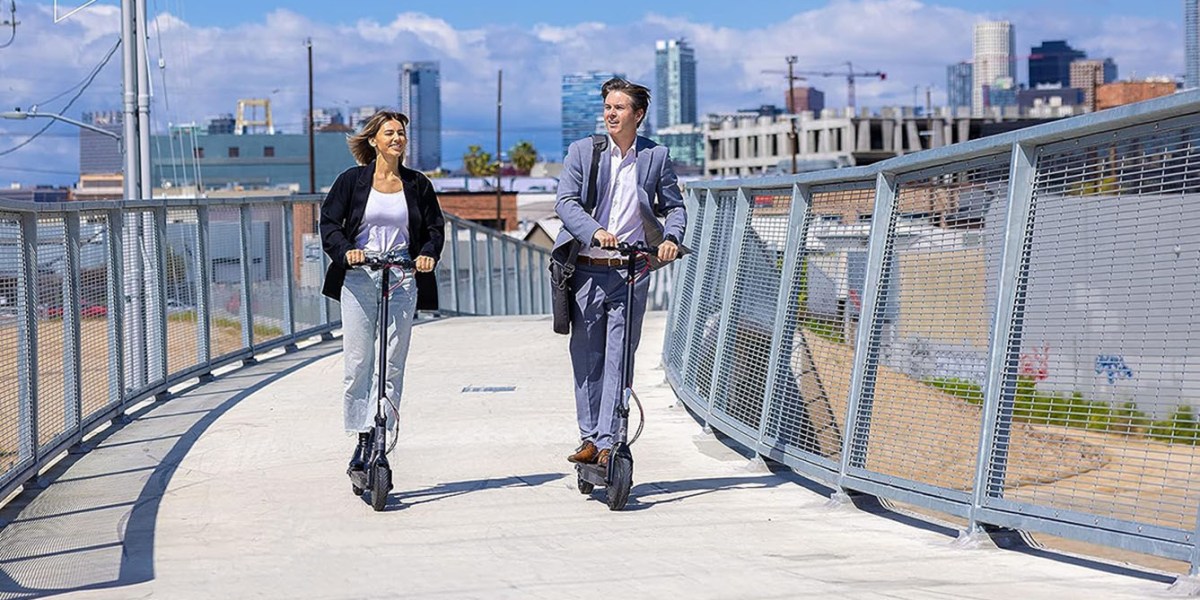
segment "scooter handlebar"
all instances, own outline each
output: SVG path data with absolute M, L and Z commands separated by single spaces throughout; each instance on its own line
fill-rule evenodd
M 617 252 L 625 256 L 629 256 L 641 253 L 657 255 L 658 247 L 649 245 L 642 241 L 639 241 L 632 244 L 625 242 L 619 242 L 616 247 L 607 247 L 603 249 Z M 692 252 L 692 250 L 681 243 L 677 243 L 678 253 L 678 257 L 682 257 Z M 591 247 L 600 248 L 599 242 L 593 239 L 591 243 Z
M 410 270 L 415 269 L 416 264 L 413 259 L 399 256 L 388 253 L 380 255 L 367 255 L 364 262 L 355 266 L 372 270 L 378 270 L 387 267 L 399 267 L 406 270 Z

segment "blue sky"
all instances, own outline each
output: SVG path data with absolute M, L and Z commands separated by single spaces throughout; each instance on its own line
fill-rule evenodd
M 612 25 L 629 24 L 649 12 L 711 22 L 737 28 L 757 27 L 789 16 L 798 11 L 828 5 L 821 1 L 743 0 L 733 3 L 727 0 L 609 0 L 604 2 L 452 1 L 415 1 L 353 0 L 337 4 L 337 15 L 332 15 L 329 0 L 295 0 L 286 2 L 231 0 L 185 1 L 187 19 L 196 25 L 230 27 L 252 20 L 259 20 L 274 8 L 283 7 L 313 19 L 334 22 L 350 22 L 363 18 L 380 20 L 392 17 L 399 12 L 418 12 L 437 16 L 460 28 L 474 28 L 499 25 L 529 26 L 538 23 L 569 25 L 587 21 L 597 21 Z M 1077 15 L 1093 13 L 1105 16 L 1122 15 L 1165 20 L 1182 18 L 1181 2 L 1177 0 L 994 0 L 981 2 L 973 0 L 948 0 L 929 3 L 1002 17 L 1006 15 Z M 164 9 L 172 5 L 171 0 L 157 0 Z M 68 7 L 72 0 L 63 0 L 61 6 Z M 74 0 L 77 7 L 82 1 Z
M 1114 57 L 1122 77 L 1175 76 L 1183 73 L 1182 4 L 1177 0 L 1002 0 L 976 3 L 963 0 L 682 1 L 581 3 L 329 0 L 150 0 L 152 61 L 166 68 L 153 70 L 155 94 L 151 110 L 158 129 L 233 112 L 238 98 L 270 97 L 279 129 L 298 133 L 307 101 L 307 77 L 303 39 L 313 38 L 317 106 L 396 105 L 398 63 L 407 60 L 439 60 L 443 79 L 443 158 L 453 168 L 469 143 L 494 146 L 495 71 L 505 70 L 504 147 L 529 139 L 547 156 L 555 157 L 559 147 L 559 84 L 564 73 L 596 69 L 619 71 L 636 80 L 653 84 L 654 40 L 682 36 L 696 48 L 700 113 L 719 112 L 783 101 L 784 78 L 766 71 L 784 69 L 784 55 L 797 54 L 801 68 L 825 70 L 852 60 L 857 69 L 887 71 L 887 81 L 863 81 L 856 89 L 860 106 L 877 107 L 922 103 L 927 86 L 936 104 L 945 101 L 945 65 L 970 58 L 972 23 L 991 18 L 1013 21 L 1019 55 L 1045 39 L 1064 39 L 1095 58 Z M 102 0 L 55 24 L 53 1 L 17 0 L 19 27 L 13 44 L 0 50 L 0 108 L 40 106 L 78 118 L 83 111 L 120 109 L 120 53 L 69 108 L 61 95 L 84 79 L 119 38 L 119 1 Z M 16 152 L 5 151 L 27 140 L 41 123 L 0 120 L 0 188 L 11 182 L 72 184 L 78 169 L 77 131 L 59 124 Z M 845 105 L 845 84 L 833 77 L 809 82 L 824 91 L 830 107 Z M 83 0 L 60 0 L 59 15 L 83 4 Z M 8 40 L 8 31 L 0 28 L 0 46 Z

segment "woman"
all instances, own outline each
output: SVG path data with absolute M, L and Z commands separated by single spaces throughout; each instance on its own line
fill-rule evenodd
M 363 470 L 378 397 L 375 351 L 381 272 L 354 267 L 365 262 L 367 256 L 398 250 L 415 259 L 417 274 L 403 278 L 403 283 L 390 294 L 387 333 L 387 362 L 385 392 L 392 406 L 399 406 L 413 318 L 417 309 L 437 309 L 437 287 L 433 272 L 444 243 L 444 221 L 437 197 L 427 176 L 402 165 L 406 150 L 408 118 L 400 112 L 380 111 L 370 118 L 358 133 L 347 140 L 358 166 L 347 169 L 335 181 L 321 207 L 320 228 L 324 250 L 331 258 L 322 293 L 341 302 L 344 360 L 344 425 L 347 432 L 358 432 L 358 444 L 351 459 L 349 470 Z M 390 410 L 386 411 L 390 422 L 399 417 Z M 393 281 L 401 281 L 402 275 L 397 269 Z

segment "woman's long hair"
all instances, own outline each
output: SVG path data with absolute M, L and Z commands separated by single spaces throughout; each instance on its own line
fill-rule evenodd
M 388 110 L 381 110 L 368 119 L 359 132 L 348 137 L 348 146 L 357 163 L 361 165 L 367 165 L 376 158 L 376 149 L 370 144 L 370 140 L 375 136 L 386 122 L 394 120 L 400 122 L 406 132 L 406 143 L 400 159 L 402 165 L 407 151 L 407 129 L 409 122 L 409 118 L 401 112 Z

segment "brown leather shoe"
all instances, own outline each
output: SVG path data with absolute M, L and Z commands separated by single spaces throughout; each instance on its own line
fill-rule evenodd
M 607 449 L 600 450 L 597 458 L 595 463 L 599 466 L 605 467 L 608 465 L 609 459 L 611 453 L 611 449 L 605 448 Z
M 577 463 L 590 464 L 596 462 L 598 453 L 596 446 L 589 440 L 585 440 L 579 447 L 576 452 L 567 458 L 568 462 Z

